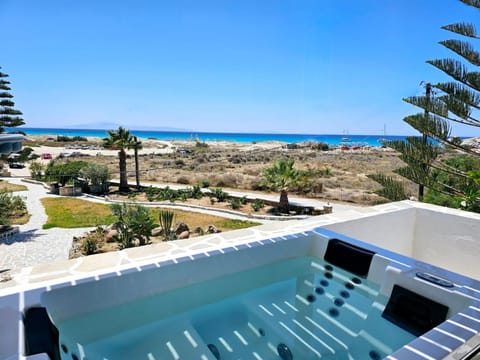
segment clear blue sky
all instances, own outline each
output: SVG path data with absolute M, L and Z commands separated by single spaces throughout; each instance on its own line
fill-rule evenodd
M 440 26 L 460 21 L 478 20 L 478 11 L 454 0 L 145 0 L 0 0 L 0 22 L 2 30 L 0 65 L 10 77 L 16 107 L 23 112 L 27 127 L 91 127 L 95 124 L 117 124 L 133 129 L 168 127 L 198 131 L 320 133 L 381 134 L 385 123 L 388 135 L 416 134 L 402 119 L 418 110 L 403 102 L 402 97 L 422 94 L 421 81 L 435 82 L 447 79 L 441 72 L 424 62 L 429 59 L 454 56 L 437 42 L 452 37 L 450 33 L 440 30 Z M 455 128 L 455 135 L 475 135 L 470 127 Z

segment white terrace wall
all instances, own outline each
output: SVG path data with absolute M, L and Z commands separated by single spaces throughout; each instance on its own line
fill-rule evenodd
M 352 220 L 345 221 L 323 226 L 328 229 L 357 239 L 407 256 L 412 256 L 413 248 L 413 242 L 415 230 L 415 215 L 416 209 L 412 207 L 391 212 L 377 214 Z
M 413 246 L 413 252 L 412 257 L 468 276 L 480 280 L 480 215 L 466 212 L 453 210 L 441 212 L 418 208 L 416 216 L 416 222 Z
M 480 279 L 480 214 L 472 213 L 428 204 L 408 202 L 402 202 L 402 204 L 411 204 L 411 208 L 381 212 L 356 219 L 343 221 L 323 226 L 326 228 L 390 250 L 476 279 Z

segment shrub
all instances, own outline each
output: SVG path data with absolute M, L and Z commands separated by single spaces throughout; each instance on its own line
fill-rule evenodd
M 80 249 L 81 247 L 81 252 L 85 255 L 89 255 L 94 254 L 97 250 L 97 238 L 93 236 L 91 235 L 93 234 L 88 234 L 84 239 L 83 237 L 81 244 Z
M 406 188 L 402 182 L 397 180 L 390 176 L 387 176 L 383 174 L 371 174 L 366 176 L 367 177 L 381 184 L 383 188 L 375 192 L 379 195 L 387 199 L 394 201 L 399 201 L 404 200 L 408 198 L 408 194 Z
M 89 163 L 83 167 L 79 171 L 79 176 L 83 178 L 91 185 L 103 185 L 109 180 L 110 176 L 109 170 L 107 166 L 105 165 L 94 163 Z
M 3 224 L 5 225 L 10 224 L 10 218 L 17 215 L 24 215 L 27 211 L 25 202 L 23 198 L 17 195 L 13 195 L 10 193 L 5 192 L 0 194 L 0 225 Z
M 185 176 L 179 176 L 181 177 L 177 178 L 177 183 L 186 185 L 189 184 L 190 184 L 190 180 Z
M 36 180 L 40 180 L 41 179 L 43 174 L 44 168 L 43 164 L 35 161 L 31 163 L 29 168 L 31 177 Z
M 329 149 L 329 145 L 326 143 L 322 142 L 318 142 L 311 145 L 311 149 L 313 150 L 328 151 Z
M 263 208 L 264 208 L 265 205 L 263 200 L 259 199 L 255 199 L 253 203 L 251 205 L 252 209 L 256 212 Z
M 140 205 L 128 206 L 124 203 L 122 205 L 116 204 L 111 205 L 111 208 L 113 215 L 117 216 L 118 220 L 116 223 L 121 245 L 123 247 L 129 247 L 133 245 L 133 240 L 136 239 L 139 241 L 139 245 L 144 245 L 149 242 L 152 230 L 156 225 L 151 217 L 149 208 Z
M 79 141 L 83 141 L 85 142 L 89 140 L 86 137 L 78 136 L 69 137 L 69 136 L 58 135 L 57 137 L 57 141 L 60 142 L 68 142 Z
M 208 188 L 210 185 L 210 183 L 208 179 L 205 179 L 201 180 L 201 181 L 199 185 L 202 187 L 200 188 Z
M 228 197 L 228 193 L 224 192 L 221 188 L 215 188 L 212 193 L 215 198 L 220 202 L 224 202 L 227 198 Z
M 80 170 L 84 167 L 88 165 L 88 163 L 83 161 L 73 161 L 62 164 L 56 164 L 55 161 L 51 161 L 47 166 L 45 172 L 45 176 L 48 181 L 55 181 L 59 183 L 63 186 L 68 182 L 75 180 L 79 177 Z
M 248 200 L 246 196 L 244 196 L 238 201 L 240 201 L 242 205 L 246 205 L 248 202 Z
M 176 159 L 175 162 L 174 162 L 177 167 L 181 167 L 185 166 L 185 161 L 181 159 Z
M 241 208 L 241 204 L 240 199 L 236 198 L 231 198 L 230 201 L 230 205 L 232 209 L 237 210 L 235 209 L 239 209 Z

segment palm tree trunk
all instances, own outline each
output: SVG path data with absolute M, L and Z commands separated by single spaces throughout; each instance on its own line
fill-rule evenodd
M 289 205 L 288 194 L 286 190 L 281 190 L 280 194 L 279 207 L 279 211 L 287 213 L 289 210 Z
M 126 167 L 126 153 L 123 149 L 118 152 L 119 158 L 120 179 L 120 183 L 119 190 L 121 192 L 128 192 L 129 190 L 127 174 Z

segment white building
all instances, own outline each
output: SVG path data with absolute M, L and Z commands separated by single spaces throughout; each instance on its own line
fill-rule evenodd
M 13 152 L 18 152 L 22 150 L 22 147 L 23 135 L 19 134 L 0 134 L 0 154 L 9 154 Z

